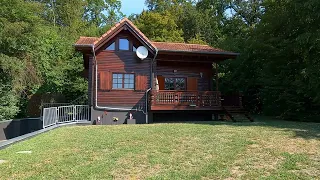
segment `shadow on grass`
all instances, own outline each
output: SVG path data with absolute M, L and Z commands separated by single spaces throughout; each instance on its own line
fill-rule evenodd
M 255 122 L 245 121 L 240 122 L 222 121 L 159 121 L 156 123 L 179 123 L 194 124 L 215 125 L 224 125 L 242 127 L 266 127 L 277 128 L 282 131 L 287 131 L 292 132 L 296 135 L 293 137 L 308 139 L 316 139 L 320 140 L 320 123 L 302 122 L 289 121 L 281 120 L 271 117 L 261 116 L 255 116 L 254 118 Z

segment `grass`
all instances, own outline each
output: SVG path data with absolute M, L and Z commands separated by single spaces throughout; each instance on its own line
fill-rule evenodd
M 320 177 L 320 124 L 277 121 L 267 118 L 261 119 L 253 123 L 248 122 L 236 123 L 222 122 L 200 123 L 184 123 L 137 125 L 103 126 L 85 126 L 60 128 L 16 144 L 0 151 L 0 160 L 5 160 L 5 163 L 0 164 L 0 179 L 316 179 Z M 32 154 L 19 154 L 18 151 L 32 151 Z

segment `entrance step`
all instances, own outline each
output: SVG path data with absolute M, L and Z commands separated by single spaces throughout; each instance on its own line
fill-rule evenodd
M 226 116 L 230 118 L 233 122 L 249 120 L 249 121 L 253 122 L 254 120 L 249 114 L 246 110 L 240 107 L 231 107 L 233 108 L 227 107 L 229 108 L 225 107 L 223 108 Z

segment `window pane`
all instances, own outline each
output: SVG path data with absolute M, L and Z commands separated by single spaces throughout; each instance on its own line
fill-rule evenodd
M 105 49 L 107 50 L 115 50 L 115 42 L 114 42 Z
M 124 84 L 124 88 L 129 89 L 129 84 Z
M 112 83 L 113 81 L 112 88 L 115 89 L 134 89 L 134 74 L 127 74 L 115 73 L 114 75 L 113 73 L 113 78 Z
M 129 50 L 129 41 L 126 39 L 119 39 L 119 50 Z
M 165 78 L 165 90 L 174 90 L 174 78 Z
M 124 84 L 124 88 L 129 89 L 134 89 L 134 84 Z
M 185 90 L 185 78 L 176 78 L 176 85 L 175 89 L 178 90 Z

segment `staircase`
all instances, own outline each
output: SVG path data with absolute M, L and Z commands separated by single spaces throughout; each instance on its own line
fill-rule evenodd
M 234 122 L 241 121 L 250 120 L 248 121 L 254 122 L 254 120 L 244 108 L 240 107 L 233 106 L 235 107 L 223 107 L 225 114 L 226 115 Z

